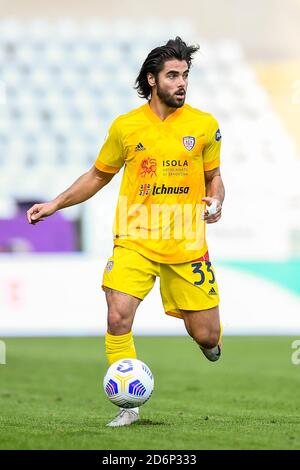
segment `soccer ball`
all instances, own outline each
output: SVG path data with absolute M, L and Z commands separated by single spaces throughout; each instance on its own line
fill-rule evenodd
M 131 408 L 138 407 L 145 403 L 150 397 L 153 391 L 154 385 L 154 381 L 152 373 L 148 366 L 138 359 L 123 359 L 118 361 L 117 361 L 110 366 L 104 378 L 103 385 L 105 393 L 111 402 L 120 407 L 125 408 Z

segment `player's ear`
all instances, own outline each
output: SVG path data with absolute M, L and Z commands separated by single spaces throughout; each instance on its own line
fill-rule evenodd
M 149 72 L 147 75 L 148 82 L 151 87 L 155 86 L 156 84 L 155 76 L 151 73 Z

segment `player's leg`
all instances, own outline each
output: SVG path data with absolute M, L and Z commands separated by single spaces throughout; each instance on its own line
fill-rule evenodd
M 106 339 L 106 352 L 109 365 L 120 359 L 131 358 L 136 358 L 136 354 L 133 341 L 131 330 L 136 310 L 138 306 L 152 288 L 155 281 L 156 271 L 156 267 L 154 263 L 133 250 L 118 246 L 114 246 L 113 254 L 109 259 L 103 273 L 102 287 L 105 292 L 108 309 L 108 321 Z
M 221 352 L 221 328 L 219 314 L 219 300 L 218 289 L 214 269 L 208 258 L 208 254 L 203 257 L 191 262 L 173 265 L 161 265 L 161 294 L 164 307 L 167 314 L 184 319 L 185 325 L 188 332 L 199 345 L 204 354 L 209 360 L 214 361 L 219 359 Z
M 136 310 L 141 300 L 135 297 L 110 288 L 104 287 L 108 309 L 107 324 L 107 331 L 105 339 L 106 354 L 109 365 L 121 359 L 128 358 L 137 358 L 132 332 L 132 326 Z M 139 419 L 139 408 L 127 409 L 120 408 L 118 415 L 112 421 L 107 424 L 108 427 L 117 427 L 129 425 L 135 422 Z
M 108 309 L 107 322 L 107 331 L 105 339 L 107 361 L 108 359 L 109 366 L 118 360 L 128 358 L 137 358 L 132 333 L 132 326 L 136 310 L 142 299 L 133 296 L 110 288 L 104 287 Z
M 221 353 L 221 327 L 219 313 L 219 307 L 217 306 L 209 309 L 195 311 L 181 310 L 186 329 L 189 334 L 197 343 L 206 357 L 213 362 L 219 360 Z
M 105 292 L 108 309 L 107 326 L 107 331 L 105 339 L 106 353 L 109 365 L 120 359 L 133 358 L 137 358 L 132 332 L 132 326 L 137 308 L 140 303 L 152 288 L 154 284 L 157 273 L 157 264 L 149 260 L 133 250 L 118 246 L 114 248 L 113 255 L 109 260 L 104 271 L 102 287 Z M 118 416 L 107 425 L 111 427 L 129 425 L 136 421 L 139 417 L 138 412 L 138 408 L 127 410 L 121 408 Z

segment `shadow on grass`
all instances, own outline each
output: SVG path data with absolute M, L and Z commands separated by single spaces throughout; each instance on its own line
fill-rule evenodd
M 135 423 L 134 422 L 134 426 L 163 426 L 168 425 L 168 423 L 164 421 L 152 421 L 148 419 L 143 419 L 141 420 L 140 420 Z

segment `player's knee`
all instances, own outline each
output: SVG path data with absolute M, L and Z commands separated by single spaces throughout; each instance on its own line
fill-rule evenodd
M 218 329 L 210 329 L 206 328 L 208 329 L 201 329 L 200 331 L 192 332 L 191 333 L 192 338 L 202 347 L 208 349 L 210 349 L 214 347 L 218 344 L 220 335 L 220 330 Z
M 113 311 L 109 311 L 108 318 L 108 329 L 111 334 L 117 334 L 115 335 L 125 334 L 129 332 L 131 328 L 131 323 L 127 317 L 127 316 L 117 310 L 111 310 Z

